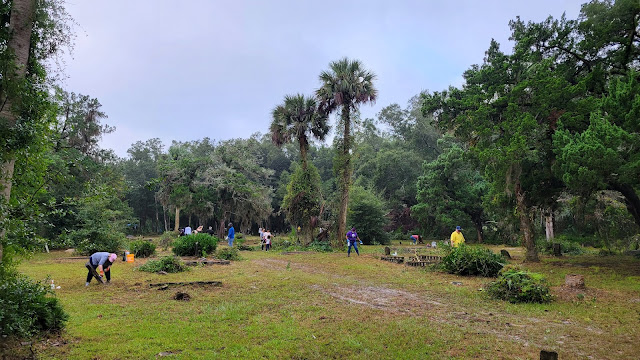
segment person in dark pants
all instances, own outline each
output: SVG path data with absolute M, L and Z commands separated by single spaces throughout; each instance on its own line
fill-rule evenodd
M 89 286 L 90 283 L 93 276 L 93 272 L 100 274 L 104 271 L 108 284 L 110 281 L 110 268 L 117 259 L 117 255 L 113 253 L 103 252 L 98 252 L 93 254 L 89 257 L 89 261 L 85 265 L 88 269 L 88 273 L 85 286 Z

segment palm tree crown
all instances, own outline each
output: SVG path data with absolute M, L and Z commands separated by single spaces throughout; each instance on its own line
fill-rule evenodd
M 312 97 L 307 97 L 301 94 L 285 96 L 284 103 L 276 107 L 272 113 L 272 122 L 270 128 L 273 143 L 279 147 L 286 143 L 296 140 L 299 142 L 302 163 L 306 168 L 306 156 L 309 145 L 309 138 L 310 136 L 323 142 L 329 130 L 327 119 L 327 115 L 319 112 L 316 100 Z
M 373 85 L 373 81 L 376 77 L 375 74 L 364 69 L 361 61 L 344 58 L 337 61 L 331 62 L 329 66 L 331 70 L 321 72 L 319 77 L 322 84 L 320 88 L 316 90 L 316 95 L 320 101 L 320 111 L 329 113 L 340 107 L 348 107 L 350 110 L 360 104 L 367 103 L 374 103 L 377 97 L 377 90 Z

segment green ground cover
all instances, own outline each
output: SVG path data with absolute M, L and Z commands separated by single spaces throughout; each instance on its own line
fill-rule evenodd
M 173 359 L 247 358 L 302 359 L 348 358 L 357 359 L 479 359 L 537 359 L 541 349 L 557 351 L 562 359 L 584 358 L 607 359 L 635 358 L 637 354 L 640 302 L 640 260 L 630 257 L 600 257 L 594 254 L 559 258 L 543 258 L 542 263 L 521 265 L 525 269 L 544 274 L 550 282 L 555 299 L 551 304 L 515 304 L 490 299 L 483 289 L 491 279 L 476 277 L 461 277 L 431 270 L 383 262 L 377 258 L 384 252 L 382 246 L 363 246 L 360 256 L 347 257 L 345 252 L 283 254 L 278 252 L 241 251 L 242 260 L 226 265 L 199 266 L 188 272 L 164 275 L 136 271 L 148 259 L 138 259 L 133 263 L 118 261 L 112 269 L 112 284 L 84 286 L 86 271 L 83 259 L 72 259 L 69 253 L 38 254 L 22 263 L 18 270 L 36 279 L 51 277 L 60 288 L 56 292 L 70 318 L 65 331 L 60 335 L 15 348 L 16 352 L 27 347 L 34 349 L 42 359 L 150 359 L 166 355 Z M 150 282 L 222 281 L 222 287 L 194 286 L 171 287 L 164 291 L 149 287 Z M 587 290 L 570 290 L 562 287 L 565 274 L 584 274 Z M 409 255 L 414 247 L 403 242 L 403 246 L 394 242 L 394 251 Z M 506 248 L 517 258 L 511 263 L 520 263 L 524 255 L 521 248 Z M 177 292 L 188 292 L 191 301 L 173 300 Z M 433 252 L 420 245 L 419 253 Z M 502 247 L 489 247 L 497 253 Z

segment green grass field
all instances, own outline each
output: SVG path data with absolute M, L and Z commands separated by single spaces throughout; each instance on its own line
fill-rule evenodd
M 241 253 L 244 260 L 227 265 L 199 266 L 186 273 L 163 275 L 144 273 L 135 269 L 147 260 L 138 258 L 134 263 L 117 262 L 112 269 L 112 285 L 92 284 L 85 288 L 85 259 L 68 259 L 70 253 L 39 254 L 21 263 L 18 270 L 38 280 L 50 276 L 60 288 L 56 292 L 70 318 L 65 331 L 60 335 L 29 345 L 43 359 L 152 359 L 166 356 L 172 359 L 202 359 L 225 358 L 262 359 L 538 359 L 541 349 L 558 351 L 560 359 L 638 359 L 640 316 L 640 261 L 631 257 L 601 257 L 594 255 L 543 259 L 541 263 L 522 265 L 527 269 L 545 274 L 552 285 L 556 300 L 548 305 L 516 305 L 490 299 L 482 289 L 490 279 L 449 275 L 428 269 L 408 267 L 378 260 L 384 249 L 379 246 L 363 246 L 360 256 L 347 257 L 346 252 L 282 254 L 278 252 L 245 251 Z M 162 291 L 149 287 L 151 282 L 222 280 L 222 287 L 181 286 Z M 576 291 L 563 288 L 565 274 L 585 275 L 587 290 Z M 190 301 L 173 300 L 177 291 L 189 293 Z M 520 263 L 522 248 L 507 248 L 517 258 L 511 263 Z M 393 245 L 401 252 L 409 244 Z

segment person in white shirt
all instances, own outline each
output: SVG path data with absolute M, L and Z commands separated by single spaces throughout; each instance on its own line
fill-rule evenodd
M 192 230 L 190 226 L 186 226 L 188 227 L 185 227 L 184 232 L 185 235 L 190 235 L 192 234 Z
M 267 231 L 263 233 L 264 237 L 265 251 L 268 251 L 271 247 L 272 235 L 268 229 Z

